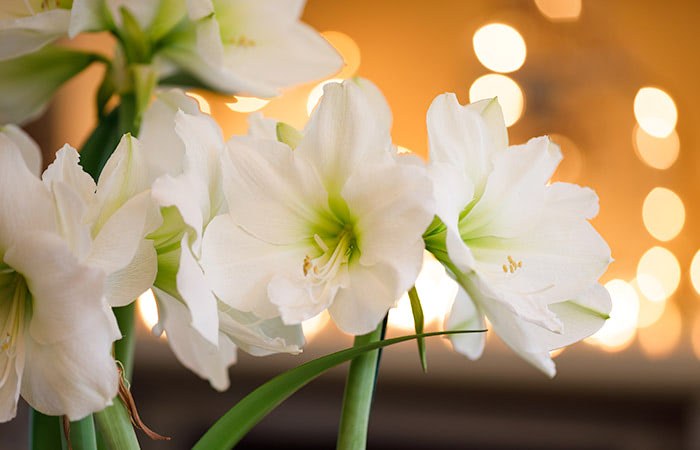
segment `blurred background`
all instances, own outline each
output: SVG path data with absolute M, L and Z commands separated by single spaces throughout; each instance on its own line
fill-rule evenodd
M 511 144 L 523 143 L 531 137 L 548 134 L 563 148 L 564 160 L 552 179 L 593 187 L 600 197 L 600 215 L 592 222 L 609 243 L 615 260 L 601 281 L 612 294 L 614 309 L 606 326 L 590 339 L 555 353 L 558 374 L 552 381 L 516 356 L 490 332 L 484 357 L 474 363 L 452 352 L 446 339 L 432 338 L 428 343 L 428 374 L 421 371 L 414 342 L 391 347 L 383 353 L 369 435 L 369 449 L 700 449 L 700 231 L 699 132 L 698 56 L 700 2 L 556 0 L 332 1 L 308 0 L 303 19 L 325 35 L 344 57 L 347 65 L 336 77 L 366 76 L 381 88 L 394 112 L 393 137 L 399 148 L 427 158 L 426 112 L 435 95 L 454 91 L 462 103 L 498 95 L 508 123 Z M 143 448 L 189 448 L 214 420 L 255 387 L 302 362 L 353 344 L 323 315 L 304 325 L 309 342 L 303 355 L 254 358 L 242 353 L 231 371 L 231 389 L 219 394 L 177 362 L 164 339 L 150 335 L 156 309 L 149 292 L 138 300 L 141 317 L 133 391 L 142 419 L 157 432 L 174 438 L 169 442 L 153 442 L 142 436 Z M 237 448 L 322 449 L 334 447 L 347 365 L 320 377 L 263 420 Z M 53 161 L 53 153 L 66 141 L 79 148 L 94 125 L 94 92 L 101 78 L 101 68 L 93 67 L 63 87 L 46 115 L 28 127 L 46 152 L 45 165 Z M 189 93 L 221 124 L 225 137 L 246 132 L 246 116 L 254 110 L 302 128 L 322 92 L 322 80 L 292 89 L 272 100 L 218 96 L 199 91 Z M 428 330 L 438 330 L 457 289 L 438 264 L 427 257 L 417 286 L 423 300 Z M 24 408 L 13 423 L 0 425 L 0 449 L 26 447 Z M 403 298 L 390 314 L 389 336 L 408 334 L 413 330 L 409 302 Z M 112 46 L 109 36 L 91 35 L 72 40 L 68 45 L 105 51 Z

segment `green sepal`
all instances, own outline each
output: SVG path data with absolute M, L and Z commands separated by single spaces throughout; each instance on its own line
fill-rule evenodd
M 149 63 L 151 59 L 151 43 L 149 37 L 140 26 L 138 22 L 126 7 L 121 7 L 120 12 L 122 19 L 122 26 L 117 32 L 122 42 L 128 63 Z
M 420 300 L 415 285 L 408 292 L 409 298 L 414 319 L 415 331 L 418 336 L 424 332 L 424 316 Z M 427 365 L 425 343 L 425 339 L 420 337 L 416 339 L 418 351 L 422 369 L 424 373 L 427 372 Z
M 240 441 L 248 431 L 272 410 L 295 392 L 326 371 L 338 365 L 365 353 L 391 345 L 417 338 L 423 338 L 432 336 L 482 332 L 487 330 L 460 330 L 454 331 L 434 332 L 400 337 L 374 342 L 333 353 L 306 363 L 282 374 L 266 383 L 241 400 L 211 427 L 194 446 L 193 450 L 207 450 L 230 449 Z
M 290 125 L 283 122 L 278 122 L 276 126 L 276 133 L 278 141 L 287 144 L 293 151 L 299 143 L 303 137 L 302 132 Z

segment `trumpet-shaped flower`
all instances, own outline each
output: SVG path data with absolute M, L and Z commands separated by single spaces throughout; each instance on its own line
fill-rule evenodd
M 13 58 L 36 51 L 67 32 L 71 18 L 69 2 L 60 0 L 4 0 L 0 6 L 0 45 L 0 61 Z
M 276 96 L 281 88 L 329 76 L 341 69 L 342 59 L 329 43 L 310 27 L 299 20 L 304 6 L 304 0 L 279 0 L 275 1 L 237 0 L 226 1 L 194 0 L 187 3 L 190 22 L 175 31 L 162 51 L 163 56 L 176 64 L 179 68 L 215 90 L 230 93 L 243 93 L 263 97 Z
M 143 118 L 141 138 L 147 150 L 147 164 L 152 177 L 157 177 L 153 184 L 152 195 L 163 216 L 163 225 L 149 236 L 153 240 L 158 256 L 159 269 L 154 291 L 159 307 L 159 328 L 166 331 L 169 344 L 181 362 L 200 376 L 209 380 L 213 387 L 222 390 L 228 387 L 227 367 L 234 363 L 237 346 L 255 356 L 278 352 L 299 352 L 304 342 L 300 326 L 285 326 L 277 317 L 261 319 L 249 313 L 244 313 L 222 303 L 212 292 L 200 266 L 202 238 L 214 218 L 227 210 L 221 183 L 220 156 L 225 147 L 218 125 L 209 117 L 199 112 L 195 101 L 178 90 L 170 90 L 160 94 Z
M 148 272 L 148 264 L 143 264 L 143 238 L 148 229 L 148 195 L 130 195 L 140 189 L 131 163 L 136 156 L 128 135 L 107 164 L 107 168 L 97 184 L 78 166 L 78 153 L 68 145 L 59 151 L 55 161 L 39 179 L 40 158 L 36 144 L 13 125 L 0 128 L 0 422 L 13 418 L 20 393 L 32 407 L 48 415 L 66 415 L 71 420 L 76 420 L 109 404 L 117 392 L 119 375 L 111 353 L 112 343 L 121 336 L 108 302 L 124 304 L 123 293 L 143 291 L 151 284 L 155 275 L 155 257 Z
M 202 243 L 202 264 L 217 296 L 231 307 L 266 318 L 279 313 L 286 324 L 299 323 L 327 309 L 338 326 L 347 333 L 363 334 L 373 330 L 404 291 L 411 287 L 421 267 L 424 246 L 421 236 L 433 216 L 431 187 L 422 167 L 399 163 L 394 159 L 389 133 L 391 118 L 360 86 L 368 81 L 327 84 L 322 100 L 295 148 L 265 137 L 244 136 L 231 138 L 223 162 L 225 192 L 230 212 L 215 218 L 208 227 Z
M 437 204 L 437 215 L 443 223 L 436 222 L 425 234 L 427 246 L 450 270 L 462 287 L 446 325 L 450 329 L 483 328 L 485 315 L 504 342 L 527 360 L 551 376 L 556 372 L 548 352 L 586 337 L 602 326 L 611 308 L 609 294 L 596 282 L 610 263 L 610 249 L 588 221 L 598 213 L 597 197 L 592 190 L 567 183 L 546 184 L 561 159 L 560 149 L 546 137 L 532 139 L 527 144 L 508 147 L 507 133 L 500 107 L 495 99 L 478 102 L 464 107 L 459 105 L 453 93 L 436 97 L 427 116 L 431 158 L 429 170 L 434 182 Z M 482 333 L 452 337 L 455 349 L 473 359 L 481 356 L 485 337 Z

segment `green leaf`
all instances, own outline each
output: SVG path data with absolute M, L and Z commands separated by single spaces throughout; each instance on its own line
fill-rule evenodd
M 424 330 L 424 316 L 420 300 L 415 285 L 408 292 L 408 294 L 414 319 L 415 329 L 417 335 L 422 334 Z M 416 339 L 420 361 L 424 373 L 427 372 L 427 364 L 424 338 L 418 338 Z
M 140 447 L 126 407 L 118 395 L 112 400 L 112 404 L 94 415 L 102 437 L 108 448 L 115 450 L 138 450 Z
M 97 448 L 94 422 L 92 414 L 78 421 L 70 422 L 70 434 L 69 438 L 71 445 L 70 447 L 74 450 L 96 450 Z
M 100 173 L 106 162 L 116 147 L 121 137 L 119 126 L 120 106 L 118 106 L 108 114 L 102 117 L 96 127 L 83 146 L 80 153 L 80 163 L 85 171 L 92 176 L 95 181 L 97 181 Z
M 258 388 L 239 402 L 215 423 L 194 446 L 192 450 L 203 450 L 230 449 L 243 438 L 248 431 L 273 409 L 295 392 L 329 369 L 370 351 L 413 339 L 433 336 L 465 333 L 482 332 L 487 330 L 460 330 L 456 331 L 434 332 L 400 337 L 374 342 L 333 353 L 306 363 L 280 375 Z
M 128 63 L 149 63 L 151 58 L 151 43 L 149 37 L 140 26 L 137 20 L 129 11 L 126 7 L 121 7 L 120 11 L 122 18 L 122 26 L 118 33 L 123 45 Z
M 45 415 L 31 408 L 30 416 L 29 448 L 33 450 L 53 450 L 61 447 L 62 435 L 62 421 L 60 417 Z

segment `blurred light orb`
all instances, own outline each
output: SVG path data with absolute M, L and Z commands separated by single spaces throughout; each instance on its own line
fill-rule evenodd
M 640 305 L 639 310 L 637 328 L 645 328 L 655 323 L 661 317 L 665 310 L 667 301 L 664 299 L 660 301 L 651 301 L 642 293 L 637 280 L 631 284 L 636 286 Z M 662 289 L 661 285 L 656 279 L 652 279 L 656 284 L 657 282 L 658 289 Z
M 693 324 L 691 335 L 691 340 L 694 353 L 697 359 L 700 359 L 700 315 L 696 315 Z
M 473 39 L 473 45 L 475 53 L 479 61 L 487 68 L 496 72 L 500 72 L 505 73 L 514 71 L 520 68 L 523 64 L 526 58 L 526 47 L 524 39 L 518 31 L 512 27 L 504 24 L 496 23 L 492 23 L 484 26 L 475 32 Z
M 682 229 L 685 221 L 685 209 L 682 201 L 678 195 L 669 189 L 661 187 L 655 187 L 647 196 L 644 201 L 642 212 L 644 225 L 649 233 L 655 238 L 661 241 L 668 241 L 676 237 Z
M 242 113 L 248 113 L 260 110 L 269 103 L 269 100 L 255 97 L 235 96 L 236 101 L 225 104 L 231 110 Z
M 196 93 L 192 92 L 186 92 L 186 95 L 192 98 L 196 101 L 201 112 L 205 114 L 211 114 L 211 110 L 209 102 L 202 96 Z
M 416 289 L 421 300 L 425 326 L 435 325 L 442 322 L 450 309 L 457 293 L 458 287 L 457 283 L 448 276 L 443 266 L 429 252 L 425 252 L 421 271 L 415 283 Z M 406 292 L 398 301 L 396 307 L 390 310 L 389 319 L 389 324 L 404 330 L 413 330 L 415 325 L 409 297 Z
M 328 323 L 330 319 L 329 312 L 325 310 L 317 315 L 303 322 L 302 323 L 302 329 L 305 337 L 307 341 L 310 341 L 323 330 Z
M 307 100 L 307 108 L 306 108 L 308 116 L 310 116 L 323 95 L 323 87 L 327 84 L 335 82 L 342 83 L 344 80 L 340 78 L 333 78 L 322 82 L 315 86 L 310 93 Z
M 157 304 L 153 291 L 149 289 L 139 296 L 137 300 L 137 305 L 140 317 L 145 326 L 150 330 L 157 324 L 159 320 Z
M 637 282 L 640 290 L 650 301 L 662 301 L 671 296 L 675 291 L 679 285 L 681 273 L 679 262 L 673 253 L 662 247 L 653 247 L 646 252 L 640 259 L 637 269 Z
M 338 78 L 350 78 L 356 73 L 360 66 L 361 58 L 360 48 L 351 37 L 344 33 L 336 31 L 327 31 L 320 33 L 336 50 L 342 57 L 344 61 L 344 66 L 336 76 Z
M 398 145 L 396 147 L 398 155 L 399 154 L 408 154 L 412 153 L 411 150 L 405 147 Z
M 535 0 L 535 4 L 539 10 L 544 16 L 553 21 L 571 21 L 575 20 L 580 16 L 582 7 L 582 0 Z
M 511 126 L 521 117 L 524 107 L 524 96 L 522 90 L 516 82 L 507 76 L 499 74 L 488 74 L 480 77 L 474 81 L 470 88 L 469 93 L 470 102 L 497 97 L 503 111 L 506 126 Z
M 604 285 L 611 297 L 612 305 L 610 317 L 599 331 L 594 334 L 591 338 L 605 349 L 611 351 L 623 350 L 632 340 L 635 334 L 637 325 L 637 320 L 639 312 L 639 300 L 634 288 L 625 281 L 618 279 L 614 279 Z
M 670 95 L 661 89 L 650 87 L 644 87 L 637 92 L 634 101 L 634 113 L 637 121 L 641 128 L 651 135 L 660 138 L 666 137 L 674 130 L 677 120 L 677 110 L 674 102 Z
M 690 267 L 690 271 L 691 281 L 694 288 L 699 295 L 700 293 L 700 249 L 694 256 Z
M 638 156 L 644 163 L 653 168 L 661 170 L 667 169 L 672 166 L 679 156 L 680 144 L 678 133 L 675 129 L 667 136 L 663 138 L 655 137 L 648 133 L 641 127 L 637 125 L 634 131 L 634 147 Z
M 669 356 L 678 345 L 681 339 L 682 325 L 681 315 L 678 307 L 674 303 L 669 303 L 660 319 L 652 325 L 638 331 L 639 342 L 643 351 L 649 358 L 656 359 L 663 358 Z

